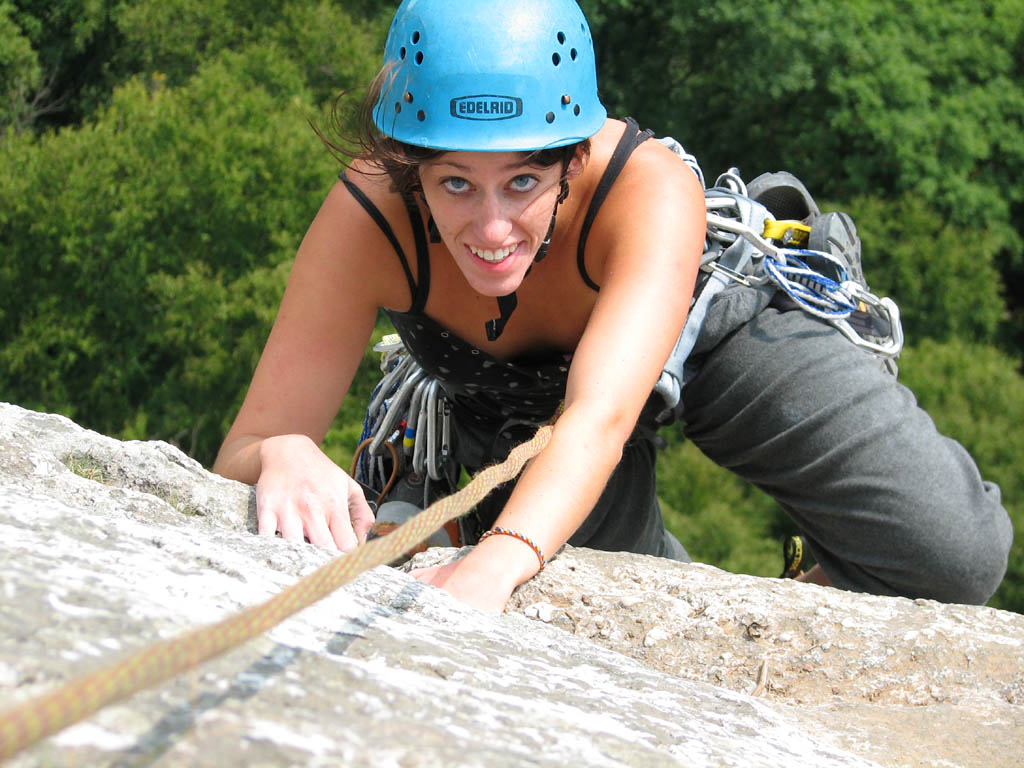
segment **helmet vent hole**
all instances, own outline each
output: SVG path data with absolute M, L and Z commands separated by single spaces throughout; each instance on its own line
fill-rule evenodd
M 545 119 L 549 124 L 554 122 L 555 118 L 555 117 L 554 113 L 549 111 L 546 115 Z
M 563 94 L 561 98 L 561 102 L 563 105 L 567 105 L 571 103 L 571 98 L 569 94 Z
M 423 60 L 423 55 L 422 51 L 418 51 L 415 56 L 415 61 L 417 65 L 422 64 Z
M 411 41 L 414 45 L 418 43 L 420 39 L 420 35 L 419 31 L 415 31 L 412 36 Z
M 408 103 L 412 103 L 413 101 L 413 94 L 410 92 L 406 91 L 403 96 L 404 101 Z
M 419 110 L 418 112 L 417 110 L 417 120 L 421 122 L 425 121 L 426 117 L 425 113 L 423 110 Z
M 577 60 L 578 53 L 576 49 L 572 48 L 570 52 L 570 56 L 573 61 Z
M 396 102 L 394 106 L 395 112 L 397 114 L 401 113 L 402 109 L 402 106 L 400 102 Z
M 574 107 L 573 111 L 575 116 L 579 116 L 581 111 L 580 105 L 576 104 Z
M 559 43 L 560 44 L 564 44 L 566 40 L 566 36 L 563 32 L 559 31 L 557 34 L 557 39 Z
M 555 66 L 557 66 L 560 64 L 561 58 L 559 54 L 555 52 L 552 56 L 552 61 Z
M 405 47 L 401 47 L 399 53 L 400 59 L 404 60 L 407 56 L 407 52 Z

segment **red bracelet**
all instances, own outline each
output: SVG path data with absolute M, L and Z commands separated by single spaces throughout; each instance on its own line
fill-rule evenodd
M 539 561 L 540 565 L 538 573 L 544 570 L 547 564 L 547 561 L 538 545 L 526 536 L 516 531 L 511 530 L 498 527 L 494 527 L 481 535 L 478 543 L 493 535 L 506 535 L 518 539 L 533 549 Z

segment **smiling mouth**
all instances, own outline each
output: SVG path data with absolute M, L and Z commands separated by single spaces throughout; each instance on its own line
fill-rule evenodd
M 499 263 L 507 258 L 518 248 L 518 244 L 495 250 L 483 249 L 470 245 L 469 250 L 477 257 L 489 263 Z

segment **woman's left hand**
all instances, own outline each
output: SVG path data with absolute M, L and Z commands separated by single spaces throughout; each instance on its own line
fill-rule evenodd
M 411 570 L 411 575 L 419 581 L 444 589 L 459 600 L 484 612 L 492 614 L 502 613 L 514 587 L 506 587 L 477 578 L 470 578 L 465 558 L 443 565 Z

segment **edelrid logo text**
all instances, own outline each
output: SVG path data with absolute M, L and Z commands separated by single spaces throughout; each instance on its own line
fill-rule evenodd
M 461 97 L 452 99 L 450 103 L 451 115 L 456 118 L 482 121 L 511 119 L 522 115 L 523 106 L 521 98 L 496 95 L 475 95 Z

